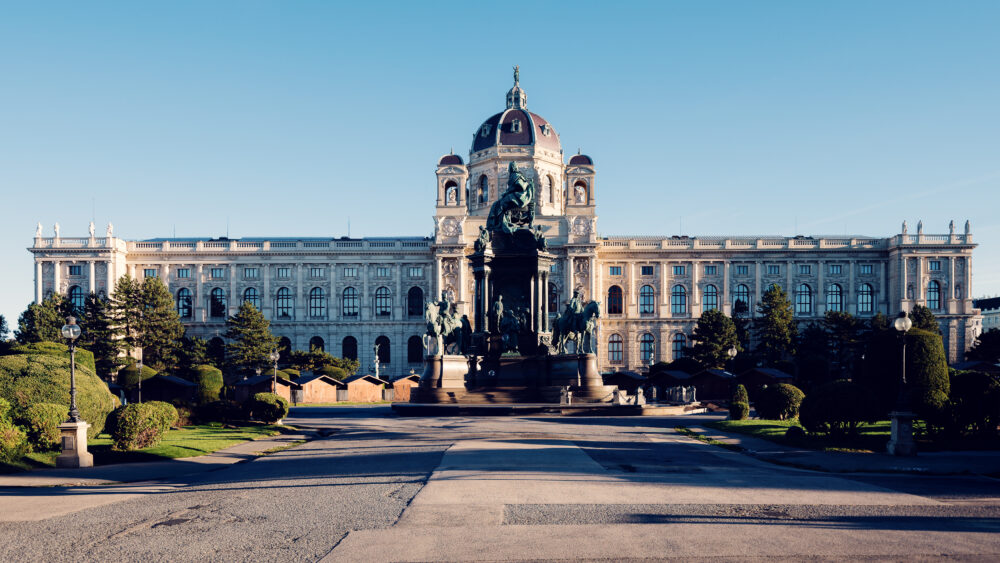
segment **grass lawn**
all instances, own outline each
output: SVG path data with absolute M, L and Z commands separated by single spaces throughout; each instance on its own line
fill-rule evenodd
M 88 442 L 88 449 L 94 456 L 95 465 L 152 461 L 161 461 L 169 459 L 200 456 L 248 441 L 271 436 L 293 430 L 287 426 L 267 425 L 251 425 L 232 428 L 224 428 L 220 425 L 195 425 L 168 430 L 158 445 L 141 450 L 126 452 L 113 450 L 111 437 L 107 434 L 102 434 Z M 54 467 L 59 452 L 35 452 L 13 464 L 0 464 L 0 473 L 7 473 L 44 467 Z
M 884 451 L 889 438 L 890 428 L 890 421 L 879 421 L 873 424 L 861 424 L 857 436 L 847 437 L 808 436 L 805 440 L 797 440 L 786 438 L 785 434 L 790 426 L 799 426 L 797 420 L 788 421 L 766 420 L 751 420 L 735 421 L 728 420 L 707 423 L 706 426 L 725 432 L 740 433 L 795 447 L 831 451 L 856 451 L 865 452 Z

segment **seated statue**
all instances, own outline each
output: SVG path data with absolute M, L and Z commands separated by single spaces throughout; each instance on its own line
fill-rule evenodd
M 509 172 L 507 190 L 492 206 L 486 224 L 486 230 L 490 232 L 503 232 L 511 235 L 520 226 L 531 226 L 534 218 L 534 210 L 535 188 L 533 180 L 529 180 L 519 170 L 516 162 L 511 161 L 509 165 Z

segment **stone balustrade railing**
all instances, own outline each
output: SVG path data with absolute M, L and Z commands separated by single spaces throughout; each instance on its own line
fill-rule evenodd
M 606 249 L 669 250 L 744 249 L 763 249 L 767 250 L 784 249 L 800 250 L 823 249 L 864 249 L 879 250 L 901 245 L 965 245 L 972 244 L 972 235 L 898 235 L 889 238 L 855 237 L 648 237 L 620 237 L 612 236 L 600 239 L 599 244 Z

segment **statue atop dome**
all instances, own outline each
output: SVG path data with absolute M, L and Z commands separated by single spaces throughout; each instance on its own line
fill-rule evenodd
M 514 81 L 515 85 L 519 85 L 519 65 L 516 65 L 513 67 L 514 71 Z
M 519 170 L 516 162 L 511 160 L 508 170 L 509 174 L 506 192 L 492 205 L 485 228 L 491 233 L 500 232 L 511 234 L 520 227 L 526 227 L 531 228 L 534 218 L 534 204 L 536 189 L 533 180 L 527 178 Z

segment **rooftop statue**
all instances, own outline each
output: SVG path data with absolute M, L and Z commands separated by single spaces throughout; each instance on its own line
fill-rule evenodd
M 527 178 L 519 170 L 516 162 L 512 161 L 509 165 L 509 172 L 506 192 L 492 205 L 486 224 L 486 229 L 491 232 L 503 232 L 511 235 L 517 228 L 524 226 L 531 227 L 534 219 L 534 204 L 536 189 L 534 181 Z

